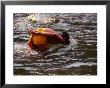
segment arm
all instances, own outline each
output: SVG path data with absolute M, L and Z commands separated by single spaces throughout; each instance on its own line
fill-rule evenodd
M 39 34 L 52 37 L 56 37 L 60 42 L 61 43 L 63 44 L 65 42 L 63 38 L 57 33 L 47 32 L 40 32 L 37 34 Z
M 39 35 L 52 36 L 56 36 L 56 33 L 48 32 L 40 32 L 32 30 L 31 30 L 28 32 L 35 35 Z
M 35 32 L 35 34 L 43 35 L 53 37 L 51 36 L 56 36 L 57 34 L 56 33 L 48 32 Z
M 59 38 L 57 39 L 61 42 L 59 43 L 64 43 L 64 40 L 58 33 L 54 32 L 41 32 L 31 31 L 31 34 L 39 35 L 43 35 L 53 37 Z

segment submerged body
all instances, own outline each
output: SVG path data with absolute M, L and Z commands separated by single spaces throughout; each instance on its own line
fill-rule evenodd
M 31 49 L 37 49 L 39 51 L 44 51 L 48 50 L 49 47 L 47 46 L 50 44 L 58 44 L 58 43 L 62 44 L 66 44 L 66 42 L 64 38 L 64 37 L 61 36 L 61 34 L 49 28 L 39 28 L 35 30 L 32 30 L 30 31 L 31 35 L 30 40 L 29 38 L 28 44 Z

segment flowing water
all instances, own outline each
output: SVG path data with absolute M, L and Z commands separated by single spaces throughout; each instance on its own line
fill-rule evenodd
M 14 43 L 13 54 L 14 52 L 13 58 L 14 56 L 13 61 L 14 75 L 97 75 L 97 14 L 95 13 L 46 13 L 32 14 L 24 13 L 26 14 L 20 13 L 14 13 L 13 15 L 14 21 L 13 19 L 14 28 L 13 26 L 14 34 Z M 29 52 L 28 51 L 28 47 L 27 42 L 29 38 L 28 29 L 32 28 L 36 28 L 34 27 L 48 27 L 53 29 L 59 32 L 66 31 L 69 33 L 70 37 L 70 44 L 66 45 L 58 44 L 48 46 L 50 47 L 48 51 L 42 52 L 34 51 L 34 49 L 31 53 Z M 34 15 L 34 19 L 30 18 L 31 15 Z

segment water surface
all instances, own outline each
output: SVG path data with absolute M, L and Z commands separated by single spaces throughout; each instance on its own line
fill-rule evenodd
M 14 46 L 13 51 L 14 53 L 13 58 L 14 56 L 13 60 L 14 66 L 13 64 L 14 71 L 14 75 L 97 75 L 97 14 L 95 13 L 48 13 L 34 14 L 36 18 L 36 21 L 32 21 L 32 19 L 28 19 L 27 17 L 33 14 L 21 14 L 15 13 L 14 15 L 13 13 L 14 21 L 14 28 L 13 26 L 14 34 Z M 56 44 L 58 45 L 50 45 L 50 49 L 44 52 L 32 51 L 32 53 L 29 53 L 28 51 L 28 47 L 27 42 L 29 38 L 28 29 L 30 28 L 34 28 L 36 27 L 48 27 L 53 29 L 59 32 L 66 31 L 69 33 L 70 37 L 70 44 L 66 45 Z

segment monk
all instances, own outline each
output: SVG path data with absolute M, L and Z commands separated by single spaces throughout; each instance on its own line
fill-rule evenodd
M 59 33 L 52 29 L 48 28 L 38 28 L 35 30 L 30 30 L 29 32 L 31 35 L 30 40 L 29 38 L 28 44 L 31 49 L 35 49 L 39 51 L 45 51 L 49 49 L 49 44 L 56 44 L 60 43 L 61 44 L 69 44 L 70 43 L 69 38 L 69 34 L 66 32 Z

